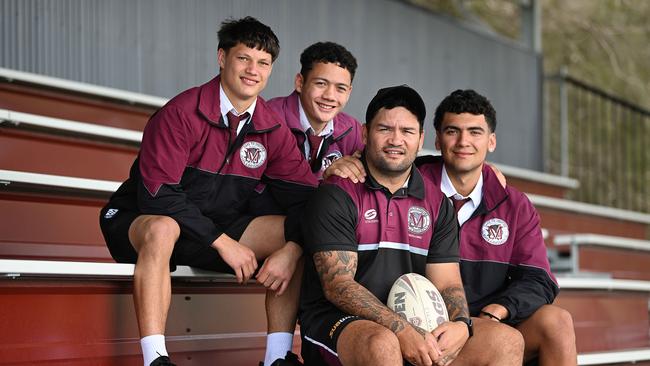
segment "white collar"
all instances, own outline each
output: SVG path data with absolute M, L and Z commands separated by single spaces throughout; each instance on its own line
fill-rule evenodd
M 223 115 L 223 120 L 226 126 L 228 126 L 228 120 L 227 116 L 228 112 L 232 112 L 234 115 L 238 116 L 240 115 L 234 107 L 224 91 L 224 90 L 220 82 L 219 88 L 220 94 L 220 110 L 222 117 Z M 251 119 L 256 106 L 257 97 L 253 102 L 242 114 L 249 113 Z M 238 133 L 244 124 L 240 123 L 238 129 Z
M 302 106 L 300 99 L 298 99 L 299 105 L 300 124 L 303 132 L 307 133 L 311 130 L 313 132 L 311 125 Z M 319 134 L 319 136 L 324 136 L 322 137 L 328 136 L 334 132 L 333 120 L 330 120 Z
M 440 190 L 448 197 L 454 199 L 463 199 L 470 198 L 475 208 L 480 204 L 482 198 L 482 194 L 483 178 L 481 173 L 478 181 L 476 185 L 470 194 L 466 197 L 459 194 L 453 185 L 443 163 L 441 181 L 441 185 Z

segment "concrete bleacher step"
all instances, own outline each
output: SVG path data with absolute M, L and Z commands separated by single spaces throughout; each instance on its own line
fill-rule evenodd
M 0 68 L 0 108 L 38 115 L 76 121 L 91 121 L 95 124 L 142 131 L 150 115 L 167 102 L 167 98 L 163 98 L 67 80 L 2 68 Z
M 601 235 L 615 236 L 643 240 L 650 238 L 650 214 L 613 208 L 563 199 L 527 193 L 528 197 L 534 205 L 541 217 L 541 225 L 549 230 L 551 238 L 557 235 L 580 233 L 591 233 Z M 554 246 L 552 241 L 546 245 Z
M 611 352 L 637 348 L 650 348 L 650 339 L 648 333 L 650 326 L 650 320 L 648 314 L 648 302 L 650 298 L 650 282 L 638 280 L 627 280 L 607 278 L 557 277 L 561 290 L 555 304 L 569 311 L 573 317 L 576 334 L 576 345 L 579 353 L 596 352 Z
M 18 259 L 50 259 L 95 261 L 108 262 L 112 260 L 106 247 L 98 225 L 99 211 L 110 194 L 116 190 L 120 183 L 115 181 L 109 181 L 15 171 L 0 170 L 0 257 Z
M 614 236 L 591 234 L 573 234 L 569 235 L 558 235 L 554 237 L 554 243 L 557 249 L 563 246 L 569 247 L 570 273 L 577 275 L 587 272 L 597 273 L 605 273 L 614 278 L 629 279 L 650 280 L 650 241 Z
M 578 355 L 578 365 L 633 365 L 639 366 L 650 365 L 650 348 L 641 348 L 639 349 L 633 349 L 610 352 L 596 352 L 586 353 Z
M 0 169 L 59 175 L 121 181 L 127 178 L 129 169 L 137 154 L 137 148 L 143 135 L 140 131 L 109 127 L 83 122 L 65 120 L 0 109 Z

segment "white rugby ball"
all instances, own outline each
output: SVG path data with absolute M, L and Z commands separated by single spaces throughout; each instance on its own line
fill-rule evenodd
M 440 293 L 437 289 L 428 279 L 421 275 L 414 273 L 409 273 L 401 276 L 396 280 L 390 291 L 387 303 L 389 308 L 403 317 L 412 324 L 430 332 L 436 328 L 441 323 L 448 321 L 448 315 L 445 303 Z

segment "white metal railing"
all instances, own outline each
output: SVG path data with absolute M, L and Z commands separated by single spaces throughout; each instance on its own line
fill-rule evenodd
M 89 193 L 113 193 L 120 186 L 121 182 L 91 179 L 45 174 L 6 170 L 0 170 L 0 186 L 4 186 L 11 189 L 13 186 L 24 187 L 40 187 L 58 189 L 65 189 L 80 190 Z
M 556 246 L 570 246 L 571 272 L 575 274 L 580 273 L 580 255 L 578 247 L 583 245 L 598 246 L 609 248 L 643 251 L 650 251 L 650 241 L 621 237 L 593 234 L 569 234 L 567 235 L 558 235 L 554 237 L 554 242 Z

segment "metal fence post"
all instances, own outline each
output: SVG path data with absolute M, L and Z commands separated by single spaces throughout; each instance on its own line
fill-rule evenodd
M 567 177 L 569 176 L 569 143 L 568 108 L 568 99 L 567 86 L 565 80 L 568 73 L 567 69 L 564 65 L 560 70 L 559 88 L 560 96 L 560 146 L 561 152 L 560 157 L 561 175 Z

